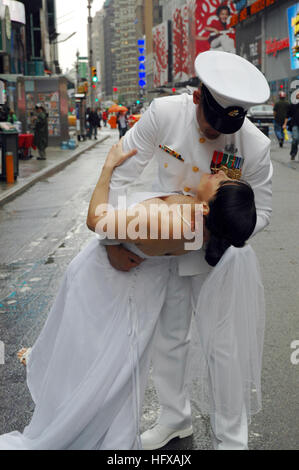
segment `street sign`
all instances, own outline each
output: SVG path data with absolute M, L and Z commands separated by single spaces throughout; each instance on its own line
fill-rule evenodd
M 87 63 L 85 62 L 79 62 L 78 66 L 78 70 L 79 76 L 81 79 L 87 79 L 88 77 L 87 67 Z

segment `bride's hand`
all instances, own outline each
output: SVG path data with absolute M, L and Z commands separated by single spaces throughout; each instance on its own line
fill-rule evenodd
M 124 139 L 121 139 L 118 144 L 114 144 L 110 150 L 108 154 L 104 165 L 110 168 L 115 168 L 119 166 L 125 161 L 129 158 L 137 154 L 137 150 L 135 149 L 125 153 L 123 150 L 122 145 L 122 140 Z

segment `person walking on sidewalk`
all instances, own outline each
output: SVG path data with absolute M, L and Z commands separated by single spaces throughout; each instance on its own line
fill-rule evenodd
M 97 131 L 99 124 L 99 118 L 97 113 L 93 107 L 91 111 L 89 114 L 88 120 L 89 124 L 89 137 L 91 140 L 93 135 L 94 135 L 94 139 L 97 140 Z
M 104 123 L 104 127 L 108 127 L 107 126 L 108 115 L 107 110 L 104 110 L 102 114 L 102 118 Z
M 48 145 L 48 116 L 46 112 L 41 103 L 39 103 L 35 106 L 36 112 L 36 116 L 34 130 L 34 144 L 37 148 L 40 156 L 36 158 L 39 160 L 46 160 L 46 155 L 45 150 Z
M 280 91 L 279 94 L 279 100 L 275 103 L 273 111 L 274 111 L 274 131 L 279 143 L 279 145 L 282 149 L 283 146 L 284 140 L 284 132 L 283 125 L 288 115 L 290 104 L 286 98 L 286 94 L 284 91 Z
M 297 104 L 291 104 L 289 107 L 288 113 L 286 117 L 283 125 L 283 129 L 287 129 L 288 124 L 291 127 L 292 131 L 292 140 L 290 156 L 291 156 L 291 160 L 295 160 L 298 151 L 299 129 L 299 91 L 296 95 Z
M 102 113 L 100 108 L 97 108 L 98 122 L 98 126 L 101 130 L 102 125 L 101 127 L 102 116 Z
M 127 116 L 125 112 L 120 112 L 117 117 L 117 121 L 119 132 L 119 138 L 121 139 L 126 133 L 128 129 L 128 121 Z

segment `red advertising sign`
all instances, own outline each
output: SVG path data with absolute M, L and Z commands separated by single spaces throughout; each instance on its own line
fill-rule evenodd
M 220 50 L 228 52 L 235 52 L 235 30 L 230 25 L 230 20 L 235 11 L 234 1 L 223 2 L 223 0 L 204 0 L 202 1 L 197 1 L 195 14 L 196 18 L 196 54 L 209 50 Z
M 168 27 L 167 22 L 165 22 L 153 28 L 153 41 L 154 63 L 154 86 L 156 87 L 164 85 L 168 82 Z
M 271 55 L 269 54 L 273 54 L 274 57 L 276 57 L 278 51 L 288 48 L 289 48 L 289 38 L 287 37 L 278 41 L 276 38 L 267 40 L 265 41 L 266 45 L 266 54 Z
M 209 50 L 223 51 L 235 53 L 235 30 L 230 25 L 231 18 L 235 11 L 234 1 L 212 0 L 186 0 L 186 4 L 177 8 L 174 1 L 171 20 L 172 18 L 173 73 L 172 80 L 175 82 L 181 82 L 187 80 L 195 75 L 194 68 L 194 62 L 197 55 L 202 52 Z M 168 80 L 168 48 L 167 21 L 153 28 L 154 56 L 154 86 L 160 86 L 166 84 Z
M 173 48 L 173 81 L 182 81 L 188 79 L 191 73 L 190 68 L 189 38 L 189 17 L 188 6 L 187 4 L 181 8 L 176 8 L 174 11 L 172 20 Z

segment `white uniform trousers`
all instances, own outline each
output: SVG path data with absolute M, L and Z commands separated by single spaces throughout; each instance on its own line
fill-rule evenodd
M 212 440 L 213 446 L 215 450 L 248 450 L 248 426 L 246 410 L 244 404 L 240 367 L 238 359 L 238 352 L 236 335 L 232 334 L 231 329 L 231 322 L 225 320 L 228 317 L 224 311 L 224 319 L 217 327 L 220 331 L 215 332 L 211 331 L 214 321 L 210 317 L 210 311 L 197 312 L 197 322 L 200 341 L 204 354 L 208 349 L 208 343 L 213 336 L 213 356 L 209 361 L 210 366 L 209 371 L 209 395 L 211 402 L 209 407 L 211 411 L 210 417 Z M 191 277 L 192 291 L 192 303 L 195 308 L 201 287 L 207 276 L 203 274 Z M 233 414 L 230 410 L 229 414 L 215 406 L 214 397 L 214 392 L 217 386 L 217 398 L 223 403 L 227 403 L 231 400 L 235 405 Z M 229 373 L 233 368 L 234 374 Z M 233 341 L 230 340 L 233 335 Z M 219 370 L 221 371 L 220 377 Z
M 177 259 L 172 259 L 170 265 L 171 272 L 168 281 L 167 288 L 166 299 L 159 317 L 154 342 L 152 361 L 153 369 L 153 377 L 159 399 L 160 407 L 159 423 L 175 429 L 189 427 L 191 424 L 191 409 L 190 402 L 186 385 L 186 377 L 188 357 L 191 334 L 191 320 L 192 316 L 191 297 L 191 290 L 190 277 L 183 277 L 178 275 Z

